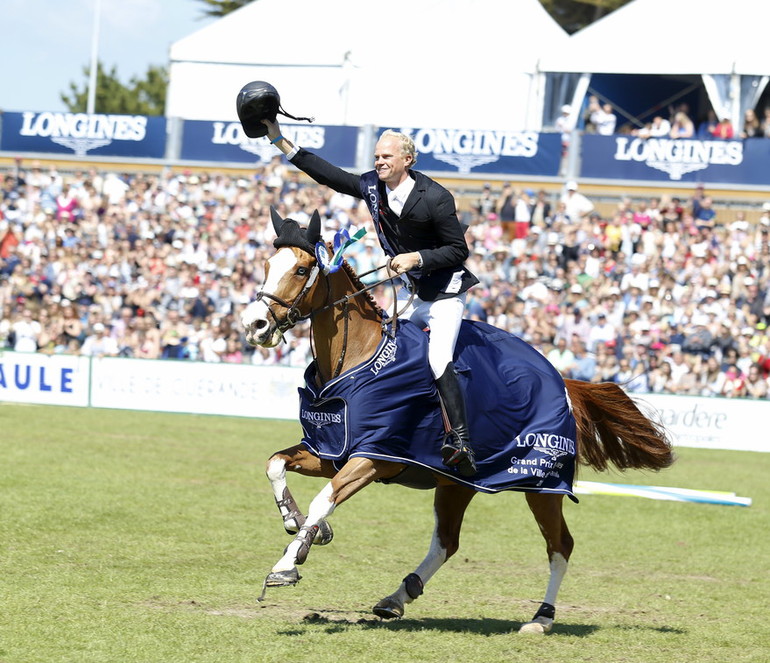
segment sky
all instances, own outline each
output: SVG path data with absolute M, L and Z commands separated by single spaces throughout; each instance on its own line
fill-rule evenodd
M 0 0 L 0 16 L 3 65 L 0 69 L 0 111 L 67 111 L 60 97 L 62 93 L 69 93 L 71 81 L 81 90 L 87 85 L 88 75 L 82 71 L 90 66 L 96 7 L 100 4 L 99 42 L 98 57 L 109 72 L 114 65 L 119 80 L 126 84 L 134 75 L 143 79 L 150 65 L 168 66 L 168 50 L 174 42 L 203 28 L 216 19 L 202 17 L 206 5 L 198 0 Z

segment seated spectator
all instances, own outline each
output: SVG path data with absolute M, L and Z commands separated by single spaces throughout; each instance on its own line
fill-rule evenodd
M 660 115 L 656 115 L 650 124 L 637 132 L 637 135 L 643 138 L 668 138 L 671 131 L 671 122 Z
M 732 398 L 744 397 L 746 394 L 746 388 L 745 379 L 738 368 L 736 364 L 731 364 L 725 372 L 725 379 L 722 388 L 721 396 Z
M 763 111 L 763 117 L 760 124 L 762 131 L 762 135 L 767 138 L 770 138 L 770 106 L 766 106 Z
M 712 137 L 720 139 L 732 139 L 734 136 L 734 129 L 730 117 L 724 114 L 712 131 Z
M 568 346 L 566 338 L 560 337 L 556 342 L 555 347 L 546 354 L 546 358 L 554 365 L 563 377 L 568 377 L 571 369 L 575 361 L 575 357 L 572 351 Z
M 682 138 L 692 138 L 695 133 L 694 125 L 692 121 L 684 111 L 680 111 L 675 114 L 670 133 L 670 137 L 675 139 Z
M 86 337 L 81 349 L 81 354 L 85 356 L 98 357 L 113 357 L 118 355 L 118 348 L 115 339 L 108 335 L 105 324 L 98 322 L 93 325 L 91 334 Z
M 759 138 L 763 137 L 762 128 L 758 118 L 754 109 L 750 108 L 745 110 L 743 126 L 741 133 L 741 138 L 747 139 L 748 138 Z
M 701 122 L 698 126 L 697 133 L 697 137 L 701 139 L 709 139 L 713 137 L 715 129 L 718 123 L 718 119 L 716 114 L 713 109 L 708 109 L 706 119 Z
M 12 343 L 12 347 L 15 352 L 37 352 L 39 345 L 39 338 L 42 332 L 42 327 L 39 321 L 34 319 L 32 310 L 25 307 L 11 324 L 10 329 L 9 338 Z
M 766 399 L 768 396 L 768 383 L 763 374 L 761 365 L 757 363 L 753 363 L 750 367 L 745 382 L 745 397 L 757 399 Z
M 606 103 L 601 106 L 592 112 L 591 117 L 591 123 L 596 127 L 596 134 L 608 136 L 615 133 L 617 118 L 610 103 Z

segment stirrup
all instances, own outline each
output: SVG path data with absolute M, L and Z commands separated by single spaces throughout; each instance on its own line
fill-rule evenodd
M 475 461 L 475 455 L 471 447 L 467 444 L 463 443 L 456 431 L 452 430 L 447 433 L 441 449 L 443 464 L 448 467 L 457 469 L 458 473 L 462 476 L 469 477 L 473 476 L 477 473 L 477 469 Z

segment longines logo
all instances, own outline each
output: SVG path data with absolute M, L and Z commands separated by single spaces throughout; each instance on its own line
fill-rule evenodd
M 22 127 L 19 133 L 23 136 L 49 138 L 53 142 L 73 150 L 77 156 L 83 156 L 89 151 L 109 144 L 115 141 L 141 141 L 145 139 L 147 120 L 145 116 L 90 114 L 82 113 L 24 112 Z
M 275 156 L 280 153 L 276 147 L 270 144 L 266 137 L 252 139 L 247 137 L 239 122 L 212 122 L 213 132 L 211 143 L 217 145 L 233 145 L 258 157 L 259 161 L 268 162 Z M 282 134 L 295 144 L 300 145 L 308 149 L 321 149 L 325 144 L 325 127 L 320 127 L 295 125 L 281 125 Z
M 672 139 L 633 139 L 625 137 L 617 137 L 615 159 L 619 161 L 632 161 L 643 162 L 649 167 L 668 173 L 672 180 L 680 180 L 684 174 L 705 169 L 711 165 L 740 165 L 743 160 L 743 144 L 739 141 L 732 141 Z
M 403 132 L 411 136 L 419 153 L 430 154 L 434 158 L 457 167 L 459 172 L 468 173 L 475 167 L 497 161 L 502 157 L 515 157 L 532 158 L 538 154 L 538 133 L 529 131 L 458 130 L 450 129 L 403 129 Z

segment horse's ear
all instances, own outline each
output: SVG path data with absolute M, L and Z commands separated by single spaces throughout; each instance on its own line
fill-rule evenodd
M 312 215 L 307 228 L 307 239 L 313 246 L 321 237 L 321 219 L 318 211 L 316 209 Z
M 284 220 L 273 206 L 271 204 L 270 208 L 270 212 L 273 225 L 276 235 L 281 235 L 281 228 L 284 223 Z

